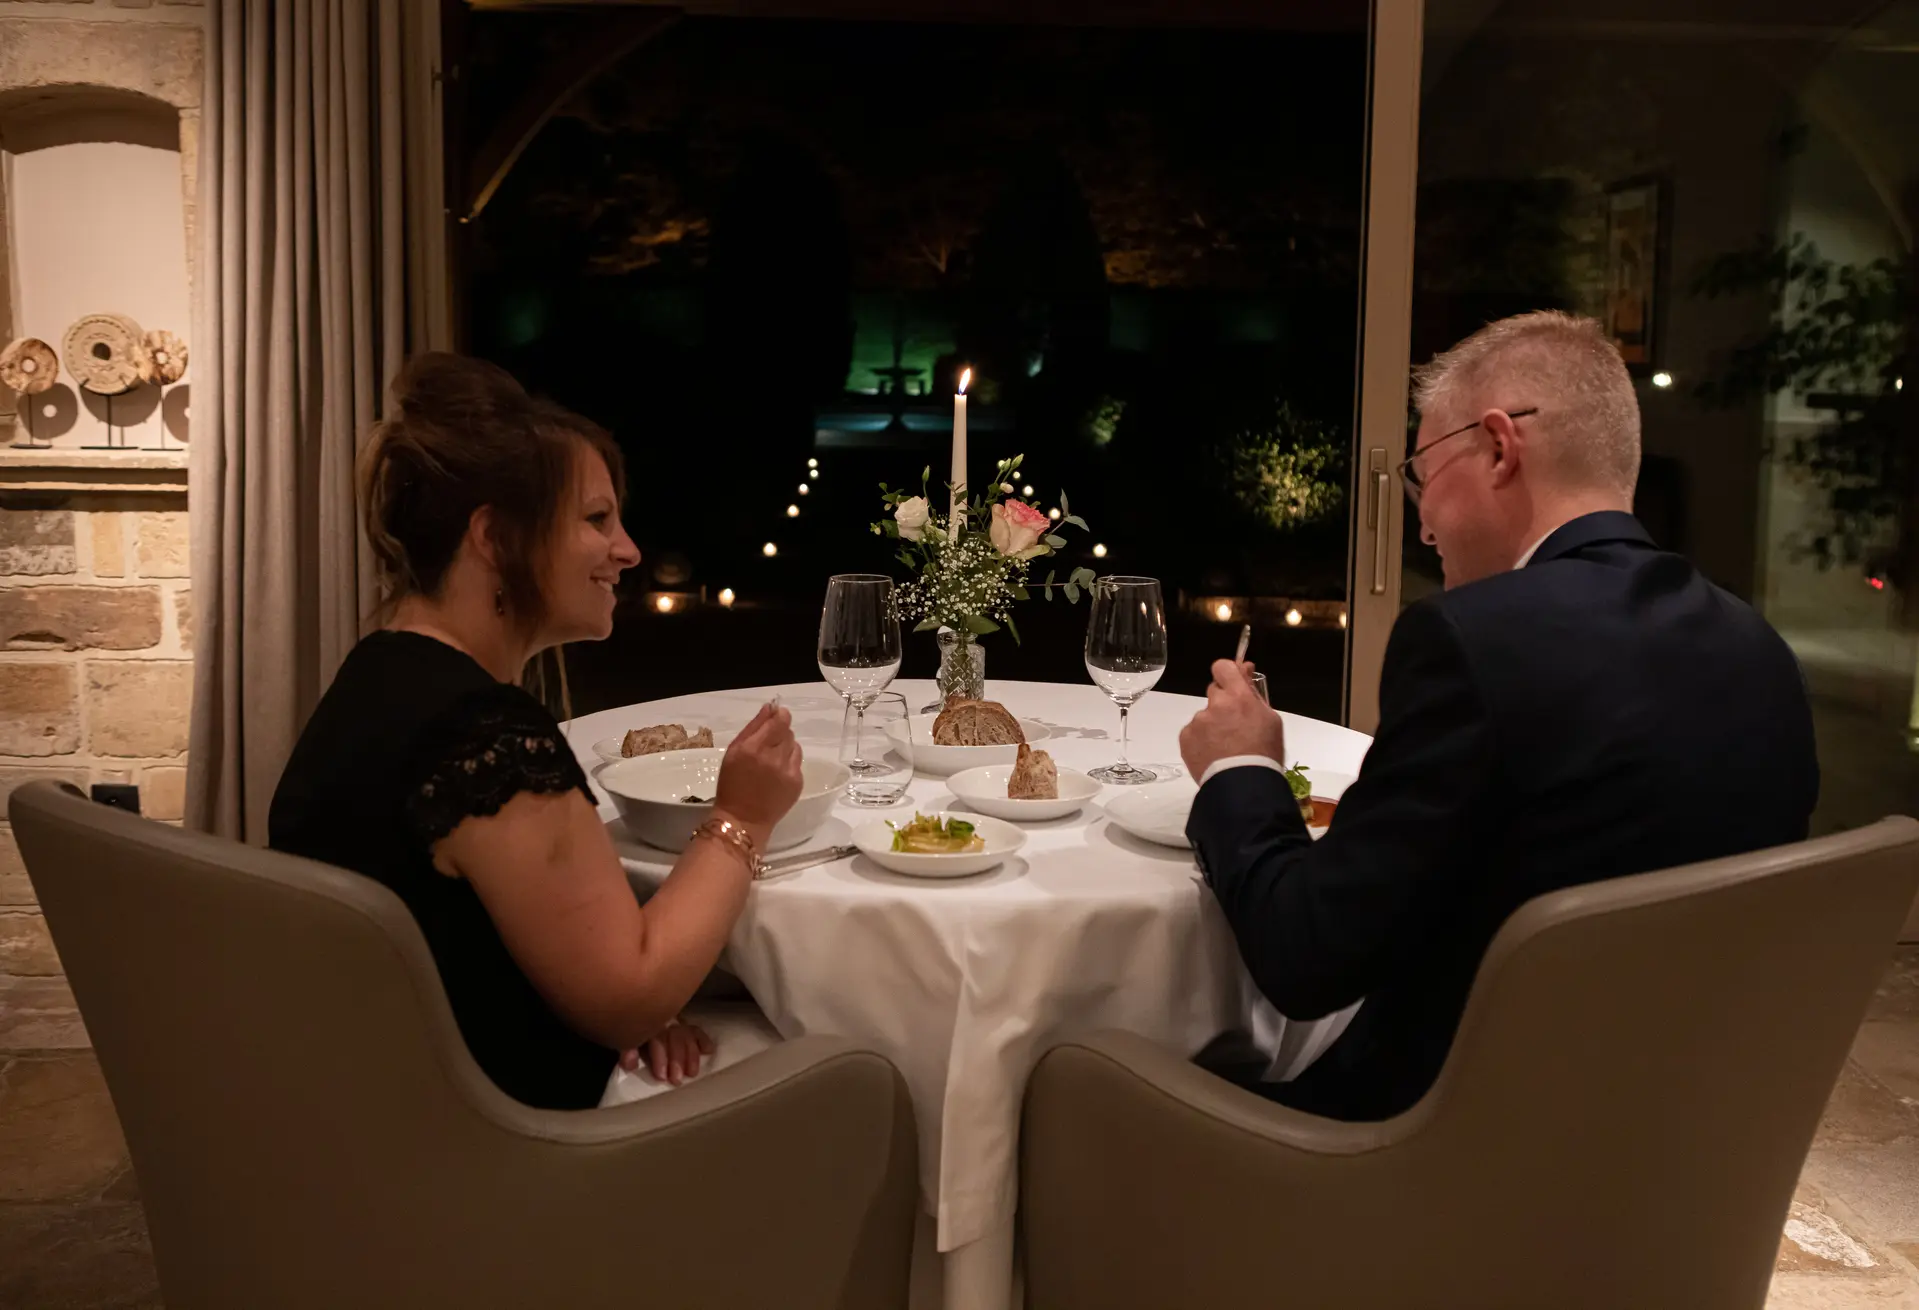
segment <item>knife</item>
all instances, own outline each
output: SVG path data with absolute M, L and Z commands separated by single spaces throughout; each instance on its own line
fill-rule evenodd
M 840 860 L 857 854 L 858 848 L 852 844 L 827 848 L 822 850 L 781 857 L 764 862 L 764 877 L 776 876 Z

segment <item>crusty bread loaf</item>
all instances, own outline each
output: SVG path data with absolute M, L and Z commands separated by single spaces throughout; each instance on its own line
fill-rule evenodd
M 627 758 L 669 751 L 712 747 L 714 743 L 711 728 L 703 727 L 690 735 L 681 724 L 648 726 L 625 733 L 622 745 L 622 755 Z
M 1017 760 L 1009 779 L 1008 799 L 1033 799 L 1058 800 L 1058 782 L 1057 767 L 1047 752 L 1034 749 L 1022 742 L 1019 747 Z
M 997 702 L 963 700 L 957 697 L 949 697 L 945 707 L 935 720 L 933 734 L 934 744 L 948 746 L 980 746 L 1020 744 L 1024 742 L 1024 735 L 1016 719 Z

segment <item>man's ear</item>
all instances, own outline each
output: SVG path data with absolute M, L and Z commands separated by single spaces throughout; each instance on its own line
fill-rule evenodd
M 1495 409 L 1486 412 L 1480 423 L 1488 436 L 1494 458 L 1493 473 L 1495 487 L 1503 487 L 1516 477 L 1525 459 L 1526 440 L 1509 414 L 1505 410 Z

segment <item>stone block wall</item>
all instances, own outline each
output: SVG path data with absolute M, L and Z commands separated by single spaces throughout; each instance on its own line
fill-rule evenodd
M 188 577 L 186 497 L 182 494 L 83 492 L 0 492 L 0 805 L 13 786 L 32 777 L 55 777 L 84 786 L 99 782 L 137 783 L 146 815 L 176 823 L 183 816 L 192 672 L 192 596 Z M 41 976 L 60 973 L 10 830 L 0 821 L 0 975 Z
M 12 394 L 0 391 L 0 1040 L 57 1046 L 83 1043 L 52 945 L 3 810 L 10 791 L 25 780 L 49 777 L 80 784 L 137 783 L 146 815 L 175 823 L 183 816 L 192 674 L 193 612 L 188 563 L 188 504 L 184 456 L 92 451 L 54 457 L 15 446 Z M 202 0 L 0 0 L 0 150 L 14 115 L 84 114 L 98 91 L 134 96 L 179 115 L 182 207 L 191 279 L 204 30 Z M 7 275 L 12 244 L 4 177 L 0 177 L 0 345 L 13 334 L 15 289 Z

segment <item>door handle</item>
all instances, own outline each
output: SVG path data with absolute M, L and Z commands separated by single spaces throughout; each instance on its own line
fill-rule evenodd
M 1368 451 L 1369 472 L 1372 484 L 1368 513 L 1368 525 L 1374 532 L 1373 574 L 1370 594 L 1383 595 L 1387 590 L 1390 537 L 1390 506 L 1387 498 L 1391 490 L 1391 475 L 1386 466 L 1386 450 L 1376 447 Z

